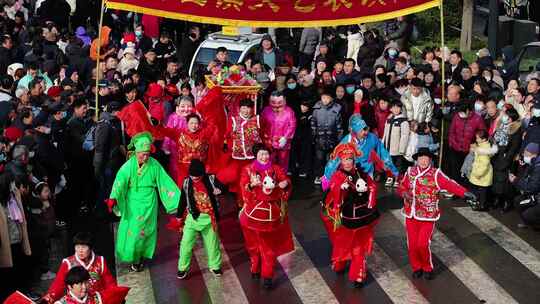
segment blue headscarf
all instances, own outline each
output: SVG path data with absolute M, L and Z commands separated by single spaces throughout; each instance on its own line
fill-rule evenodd
M 361 115 L 357 114 L 354 114 L 350 117 L 349 122 L 349 126 L 353 133 L 355 134 L 364 129 L 368 126 L 367 125 L 364 120 L 363 120 Z

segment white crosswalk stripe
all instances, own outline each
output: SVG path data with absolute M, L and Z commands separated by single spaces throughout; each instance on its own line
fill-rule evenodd
M 294 252 L 279 257 L 278 260 L 303 303 L 312 304 L 326 303 L 325 304 L 339 303 L 317 269 L 313 264 L 307 254 L 294 236 L 292 237 L 296 248 Z
M 374 242 L 372 254 L 368 260 L 368 270 L 373 276 L 377 282 L 395 304 L 420 304 L 429 303 L 418 291 L 412 283 L 401 270 L 382 249 Z
M 207 265 L 208 259 L 203 245 L 199 240 L 196 245 L 193 252 L 198 263 L 212 303 L 217 304 L 221 303 L 234 304 L 249 303 L 234 269 L 231 265 L 229 257 L 222 244 L 220 244 L 222 256 L 222 268 L 223 274 L 221 277 L 217 277 L 209 270 Z
M 454 209 L 488 236 L 537 276 L 540 277 L 540 253 L 517 235 L 486 212 L 476 212 L 467 207 L 462 207 L 460 208 L 454 208 Z
M 459 280 L 474 294 L 480 299 L 484 300 L 488 303 L 518 303 L 496 282 L 479 266 L 442 233 L 441 234 L 436 228 L 432 238 L 431 247 L 432 253 L 436 255 Z M 393 210 L 392 215 L 398 219 L 403 225 L 405 221 L 399 210 Z

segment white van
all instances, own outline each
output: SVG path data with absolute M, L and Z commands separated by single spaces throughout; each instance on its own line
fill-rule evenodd
M 189 68 L 189 75 L 193 78 L 197 72 L 207 67 L 209 62 L 215 59 L 217 48 L 222 47 L 227 48 L 229 60 L 232 63 L 238 63 L 243 61 L 248 54 L 255 53 L 260 44 L 264 34 L 257 34 L 251 33 L 235 35 L 223 35 L 221 31 L 208 35 L 207 39 L 202 42 L 195 53 Z

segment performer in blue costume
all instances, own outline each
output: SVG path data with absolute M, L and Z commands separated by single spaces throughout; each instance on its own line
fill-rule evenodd
M 389 152 L 385 149 L 384 145 L 375 134 L 369 132 L 369 128 L 360 115 L 356 114 L 351 116 L 349 123 L 349 127 L 350 133 L 343 137 L 340 143 L 347 143 L 351 142 L 355 143 L 360 151 L 362 151 L 362 155 L 356 158 L 355 161 L 356 166 L 359 167 L 371 177 L 373 177 L 374 169 L 374 165 L 369 159 L 372 151 L 374 151 L 382 161 L 386 169 L 392 172 L 395 177 L 399 176 L 399 172 L 392 162 Z M 338 168 L 341 161 L 338 156 L 336 158 L 329 160 L 326 166 L 322 182 L 323 189 L 328 189 L 330 180 L 332 176 Z

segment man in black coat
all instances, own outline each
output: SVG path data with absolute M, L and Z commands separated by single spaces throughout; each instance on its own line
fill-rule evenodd
M 92 193 L 93 189 L 93 179 L 91 158 L 89 152 L 83 150 L 82 145 L 86 135 L 91 126 L 91 122 L 87 119 L 86 115 L 88 110 L 88 102 L 83 98 L 79 98 L 73 102 L 73 116 L 68 120 L 66 131 L 66 159 L 68 167 L 68 173 L 67 180 L 71 191 L 70 195 L 73 209 L 69 211 L 74 212 L 80 207 L 81 212 L 87 212 L 90 205 L 94 201 Z
M 144 54 L 144 58 L 142 58 L 139 65 L 137 70 L 141 77 L 143 79 L 149 82 L 156 82 L 161 73 L 159 66 L 156 59 L 157 59 L 154 49 L 150 49 Z
M 5 75 L 7 71 L 8 66 L 13 63 L 12 52 L 12 46 L 13 48 L 12 40 L 9 36 L 3 35 L 0 38 L 0 75 Z
M 125 161 L 126 157 L 126 151 L 125 147 L 126 143 L 122 128 L 122 122 L 115 116 L 122 108 L 121 102 L 113 101 L 106 106 L 106 111 L 101 113 L 100 119 L 97 123 L 95 134 L 95 147 L 93 159 L 94 175 L 97 180 L 99 188 L 98 187 L 97 209 L 104 215 L 108 214 L 104 204 L 100 203 L 109 197 L 116 174 Z
M 200 39 L 200 29 L 196 26 L 192 26 L 189 31 L 188 35 L 182 39 L 180 48 L 178 53 L 179 59 L 182 63 L 183 69 L 187 71 L 191 63 L 193 57 L 197 49 L 201 42 Z

